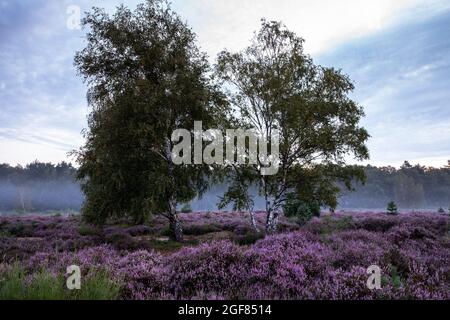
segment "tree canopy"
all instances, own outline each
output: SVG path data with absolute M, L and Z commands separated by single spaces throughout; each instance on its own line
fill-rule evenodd
M 128 216 L 133 217 L 135 221 L 143 221 L 151 214 L 164 214 L 170 221 L 176 239 L 181 239 L 181 229 L 176 217 L 176 207 L 179 202 L 186 202 L 205 190 L 207 183 L 208 166 L 174 166 L 171 159 L 172 142 L 171 137 L 173 131 L 179 128 L 192 129 L 194 120 L 202 121 L 206 125 L 213 124 L 222 104 L 222 95 L 212 83 L 208 75 L 209 67 L 206 56 L 197 49 L 195 35 L 164 1 L 149 0 L 132 11 L 123 5 L 110 17 L 104 10 L 96 8 L 84 18 L 83 24 L 89 28 L 86 48 L 76 54 L 75 63 L 79 72 L 89 84 L 88 100 L 92 110 L 88 121 L 89 128 L 85 133 L 86 143 L 78 153 L 79 175 L 83 182 L 83 189 L 87 197 L 83 210 L 85 217 L 92 222 L 103 222 L 109 217 Z
M 314 198 L 324 205 L 336 206 L 337 189 L 334 184 L 336 179 L 343 179 L 348 187 L 353 178 L 364 178 L 361 168 L 345 166 L 348 157 L 352 156 L 358 160 L 367 159 L 369 155 L 365 143 L 369 136 L 366 130 L 358 125 L 364 114 L 362 107 L 349 98 L 349 94 L 354 88 L 349 78 L 338 70 L 315 65 L 310 57 L 304 52 L 303 45 L 304 40 L 289 30 L 280 22 L 262 20 L 261 29 L 256 34 L 250 46 L 241 52 L 235 53 L 224 51 L 219 55 L 215 71 L 229 88 L 229 98 L 242 126 L 254 129 L 260 136 L 271 137 L 275 134 L 279 135 L 279 169 L 276 174 L 263 176 L 259 173 L 262 163 L 252 166 L 240 166 L 235 169 L 246 173 L 237 175 L 242 186 L 242 177 L 258 182 L 260 192 L 266 200 L 267 222 L 266 230 L 270 232 L 275 229 L 278 211 L 290 196 Z M 249 197 L 244 192 L 236 193 L 231 187 L 224 197 L 223 204 L 230 202 L 241 202 Z

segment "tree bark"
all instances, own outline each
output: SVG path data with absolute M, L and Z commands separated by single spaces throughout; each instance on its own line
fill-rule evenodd
M 183 242 L 183 231 L 182 226 L 176 211 L 177 206 L 177 202 L 174 198 L 169 201 L 169 210 L 168 215 L 169 223 L 169 227 L 171 231 L 171 239 L 178 242 Z M 171 160 L 171 151 L 172 149 L 170 139 L 169 137 L 166 141 L 166 157 L 168 164 L 168 176 L 173 179 L 173 164 Z
M 170 205 L 169 220 L 169 225 L 171 232 L 171 239 L 178 242 L 182 242 L 183 240 L 183 231 L 181 222 L 176 211 L 176 207 L 172 204 Z
M 266 232 L 269 234 L 276 232 L 277 228 L 277 223 L 278 213 L 274 211 L 271 205 L 269 200 L 266 200 L 266 210 L 267 214 L 266 223 Z
M 257 225 L 254 212 L 251 208 L 249 211 L 251 219 L 251 223 L 253 228 L 256 233 L 259 233 L 260 231 Z
M 267 216 L 266 228 L 266 232 L 269 234 L 275 233 L 277 231 L 278 223 L 278 214 L 277 212 L 271 211 Z

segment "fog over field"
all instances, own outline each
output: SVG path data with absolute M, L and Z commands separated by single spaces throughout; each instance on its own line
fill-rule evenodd
M 22 186 L 18 186 L 10 182 L 0 182 L 0 209 L 5 211 L 14 210 L 23 212 L 34 211 L 63 210 L 67 209 L 76 210 L 80 209 L 84 198 L 78 183 L 68 181 L 60 182 L 51 181 L 53 182 L 32 182 Z
M 405 163 L 399 170 L 389 167 L 383 168 L 369 167 L 365 169 L 367 177 L 367 184 L 355 184 L 355 191 L 346 190 L 341 184 L 342 193 L 339 199 L 338 209 L 379 210 L 385 210 L 387 203 L 392 200 L 396 201 L 400 209 L 409 210 L 421 209 L 436 210 L 441 207 L 447 210 L 450 205 L 450 169 L 446 167 L 439 169 L 426 168 Z M 0 172 L 0 211 L 37 212 L 56 210 L 80 210 L 84 200 L 84 196 L 81 190 L 80 183 L 75 179 L 76 169 L 66 164 L 56 166 L 35 162 L 25 168 L 2 165 Z M 191 202 L 190 206 L 193 211 L 217 211 L 217 204 L 228 188 L 226 183 L 212 185 L 206 193 Z M 254 210 L 264 210 L 264 198 L 258 195 L 257 188 L 253 187 L 250 192 L 254 202 Z M 223 210 L 232 210 L 232 206 L 228 206 Z

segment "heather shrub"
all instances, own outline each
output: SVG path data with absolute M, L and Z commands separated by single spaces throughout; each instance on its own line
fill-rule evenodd
M 44 240 L 31 240 L 25 239 L 17 242 L 17 239 L 5 237 L 0 237 L 0 263 L 5 262 L 9 262 L 17 260 L 20 261 L 25 259 L 29 257 L 37 252 L 51 248 L 52 244 Z
M 221 294 L 228 298 L 235 298 L 239 296 L 240 289 L 245 280 L 246 271 L 248 267 L 244 253 L 239 247 L 227 241 L 218 241 L 220 242 L 206 243 L 194 248 L 185 248 L 174 254 L 167 260 L 167 272 L 166 277 L 170 292 L 176 298 L 190 299 L 201 294 Z
M 121 290 L 120 295 L 124 299 L 135 299 L 139 300 L 150 299 L 158 299 L 163 295 L 166 289 L 166 285 L 163 270 L 161 266 L 162 260 L 162 256 L 154 251 L 140 250 L 125 255 L 118 260 L 115 272 L 116 277 L 120 277 L 124 285 Z
M 348 270 L 336 269 L 326 269 L 322 278 L 314 279 L 310 285 L 311 294 L 311 298 L 316 299 L 339 300 L 356 300 L 365 299 L 367 300 L 374 299 L 378 293 L 369 290 L 366 285 L 367 276 L 366 271 L 366 267 L 354 266 Z
M 138 244 L 136 240 L 128 233 L 122 230 L 118 230 L 113 232 L 105 235 L 105 239 L 106 243 L 110 244 L 116 248 L 119 249 L 124 250 L 137 248 Z
M 61 252 L 57 252 L 50 250 L 39 252 L 29 258 L 24 266 L 26 270 L 32 272 L 37 271 L 36 268 L 43 268 L 56 274 L 65 273 L 67 266 L 74 265 L 78 265 L 82 271 L 82 275 L 87 275 L 91 273 L 94 273 L 100 270 L 109 272 L 113 272 L 116 268 L 116 261 L 121 258 L 121 254 L 111 246 L 107 245 L 101 245 L 80 250 L 76 252 L 69 252 L 65 251 Z
M 196 247 L 181 247 L 198 244 L 189 239 L 184 244 L 146 239 L 146 246 L 130 235 L 147 234 L 148 228 L 112 226 L 104 229 L 104 237 L 79 234 L 79 221 L 65 218 L 11 218 L 3 227 L 20 220 L 33 227 L 33 238 L 0 237 L 0 274 L 3 296 L 18 297 L 38 297 L 79 300 L 81 296 L 68 296 L 65 287 L 64 275 L 67 266 L 74 264 L 80 266 L 82 274 L 82 287 L 87 289 L 82 296 L 128 299 L 450 299 L 450 218 L 444 215 L 420 213 L 391 216 L 383 213 L 335 214 L 313 219 L 294 232 L 271 235 L 257 241 L 256 235 L 246 231 L 248 215 L 239 213 L 211 214 L 205 225 L 228 226 L 235 231 L 242 228 L 243 234 L 228 234 L 235 241 L 218 241 L 200 244 Z M 371 291 L 366 288 L 367 275 L 365 270 L 372 264 L 380 266 L 382 273 L 382 290 Z M 182 216 L 187 227 L 201 225 L 202 215 Z M 28 286 L 30 296 L 25 296 L 23 282 L 45 288 L 45 293 Z M 12 272 L 16 260 L 20 265 L 20 270 Z M 107 239 L 110 245 L 98 245 Z M 115 294 L 106 296 L 105 291 Z M 127 244 L 130 239 L 134 244 Z
M 219 232 L 221 231 L 221 229 L 215 225 L 206 223 L 207 224 L 193 224 L 185 226 L 184 230 L 184 234 L 189 235 L 203 235 L 208 233 Z
M 97 227 L 90 225 L 83 224 L 78 227 L 78 233 L 82 236 L 100 236 L 101 234 L 101 230 Z
M 314 217 L 311 215 L 306 216 L 302 215 L 304 216 L 294 216 L 288 217 L 288 221 L 296 224 L 299 226 L 303 226 Z
M 387 234 L 387 236 L 394 244 L 404 244 L 406 240 L 418 240 L 431 239 L 433 240 L 437 238 L 437 235 L 435 231 L 431 229 L 419 226 L 409 225 L 401 225 L 393 227 Z
M 297 299 L 308 298 L 310 295 L 310 280 L 320 275 L 327 265 L 330 252 L 325 246 L 318 242 L 314 241 L 315 237 L 307 234 L 295 233 L 290 234 L 271 236 L 257 242 L 247 253 L 248 259 L 250 262 L 248 266 L 248 272 L 242 289 L 244 293 L 244 299 Z
M 354 220 L 352 216 L 345 216 L 334 220 L 332 229 L 334 230 L 332 231 L 337 231 L 352 230 L 356 228 L 356 225 Z
M 8 234 L 15 237 L 31 237 L 33 234 L 33 226 L 28 223 L 18 222 L 16 223 L 12 223 L 7 226 L 6 230 L 7 234 Z
M 356 230 L 354 231 L 345 231 L 336 235 L 332 235 L 327 238 L 330 247 L 333 251 L 331 264 L 335 269 L 349 270 L 353 267 L 357 266 L 366 268 L 371 265 L 379 265 L 384 252 L 385 248 L 389 247 L 389 242 L 373 233 L 363 230 Z
M 449 268 L 440 268 L 437 270 L 430 269 L 430 265 L 422 263 L 411 262 L 410 273 L 408 277 L 404 280 L 405 284 L 405 297 L 409 299 L 433 299 L 446 300 L 450 299 L 450 285 Z
M 237 235 L 234 237 L 234 241 L 239 245 L 251 245 L 255 243 L 259 240 L 264 238 L 264 234 L 262 233 L 257 233 L 253 231 L 251 231 L 243 235 Z
M 135 226 L 132 226 L 127 228 L 125 231 L 126 232 L 132 236 L 139 236 L 148 235 L 152 233 L 152 231 L 150 227 L 143 225 L 139 225 Z
M 370 217 L 370 216 L 363 219 L 360 219 L 356 221 L 356 227 L 359 228 L 364 229 L 368 231 L 375 232 L 385 232 L 389 230 L 399 222 L 393 217 Z
M 304 229 L 316 234 L 329 234 L 334 232 L 338 232 L 350 229 L 355 229 L 356 225 L 352 216 L 341 216 L 325 215 L 323 218 L 314 220 L 307 224 Z
M 400 289 L 404 287 L 404 279 L 402 276 L 401 272 L 399 272 L 397 266 L 393 265 L 391 266 L 390 267 L 390 275 L 389 273 L 390 278 L 387 282 L 386 284 L 390 282 L 394 289 Z
M 153 249 L 163 253 L 172 253 L 177 251 L 185 246 L 192 245 L 197 245 L 198 241 L 194 239 L 192 240 L 186 240 L 182 243 L 173 240 L 169 240 L 163 239 L 165 240 L 152 240 L 148 243 L 146 244 L 150 244 L 149 246 L 145 246 L 145 242 L 141 249 Z

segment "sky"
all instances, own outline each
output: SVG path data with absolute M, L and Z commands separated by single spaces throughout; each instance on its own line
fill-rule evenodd
M 253 34 L 259 27 L 261 18 L 282 21 L 290 29 L 305 39 L 305 49 L 318 64 L 341 69 L 353 80 L 355 87 L 352 97 L 365 108 L 366 116 L 362 122 L 371 135 L 368 145 L 371 158 L 368 163 L 379 166 L 390 165 L 399 167 L 405 160 L 423 165 L 441 167 L 450 159 L 450 0 L 194 0 L 173 0 L 172 6 L 197 34 L 200 47 L 207 52 L 212 63 L 220 50 L 238 51 L 246 47 Z M 73 161 L 67 154 L 83 144 L 82 130 L 87 126 L 86 117 L 89 111 L 86 100 L 86 88 L 73 65 L 74 53 L 85 46 L 85 31 L 77 28 L 77 9 L 84 13 L 94 6 L 104 7 L 111 13 L 120 2 L 132 7 L 142 1 L 94 0 L 0 0 L 0 163 L 25 164 L 37 160 L 48 162 Z

